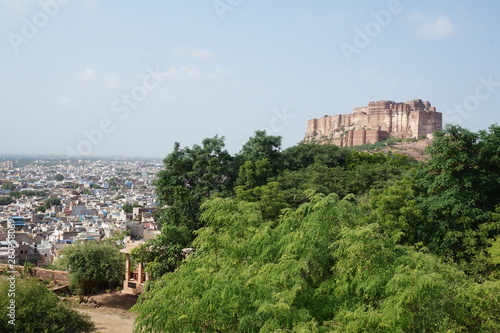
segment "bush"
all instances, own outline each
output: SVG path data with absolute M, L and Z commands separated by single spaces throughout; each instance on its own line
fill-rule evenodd
M 119 282 L 122 278 L 125 269 L 123 254 L 119 252 L 118 247 L 111 244 L 100 244 L 92 242 L 85 242 L 66 247 L 61 250 L 62 257 L 55 262 L 56 267 L 66 270 L 69 270 L 70 288 L 80 296 L 80 300 L 83 300 L 84 296 L 88 296 L 97 291 L 99 287 L 110 284 Z
M 76 333 L 91 332 L 95 331 L 94 325 L 91 321 L 89 316 L 81 314 L 63 305 L 56 295 L 55 295 L 34 279 L 23 279 L 17 278 L 15 290 L 10 291 L 10 282 L 4 279 L 0 280 L 0 332 L 8 332 L 39 333 L 43 332 L 52 333 Z M 15 321 L 8 316 L 11 300 L 15 300 Z M 11 325 L 15 322 L 15 326 Z

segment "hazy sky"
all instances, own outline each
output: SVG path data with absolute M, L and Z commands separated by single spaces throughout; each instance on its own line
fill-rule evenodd
M 444 123 L 453 122 L 475 131 L 500 122 L 500 26 L 498 1 L 434 0 L 368 1 L 174 0 L 0 0 L 0 153 L 38 154 L 105 155 L 163 157 L 170 152 L 175 141 L 189 147 L 207 137 L 225 136 L 227 149 L 233 154 L 257 129 L 267 129 L 268 133 L 283 136 L 284 148 L 298 143 L 304 136 L 307 119 L 348 112 L 373 100 L 393 100 L 399 102 L 415 99 L 429 100 L 444 116 Z

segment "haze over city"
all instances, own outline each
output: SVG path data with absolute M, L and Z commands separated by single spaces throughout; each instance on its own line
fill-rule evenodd
M 255 130 L 266 129 L 270 134 L 283 136 L 283 147 L 294 145 L 303 139 L 308 119 L 326 115 L 346 113 L 371 101 L 382 100 L 406 101 L 419 98 L 430 101 L 443 115 L 443 123 L 456 123 L 474 131 L 485 129 L 491 124 L 500 122 L 498 107 L 500 100 L 499 40 L 498 3 L 493 1 L 474 3 L 467 1 L 408 1 L 302 2 L 236 1 L 224 0 L 202 1 L 147 1 L 57 0 L 45 1 L 19 0 L 0 0 L 1 63 L 0 88 L 1 111 L 0 154 L 56 154 L 82 157 L 119 155 L 124 156 L 165 157 L 172 149 L 174 141 L 188 147 L 214 135 L 225 136 L 227 149 L 234 154 Z

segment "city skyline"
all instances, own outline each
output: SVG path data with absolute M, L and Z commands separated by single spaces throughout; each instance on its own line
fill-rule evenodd
M 163 158 L 171 151 L 176 140 L 182 147 L 198 144 L 206 137 L 224 136 L 227 149 L 233 154 L 258 130 L 266 129 L 268 134 L 283 136 L 283 148 L 298 144 L 304 137 L 308 120 L 326 115 L 351 113 L 352 109 L 379 100 L 409 101 L 415 99 L 429 100 L 443 115 L 443 124 L 455 123 L 476 132 L 500 121 L 496 108 L 500 103 L 500 71 L 496 63 L 500 50 L 497 34 L 500 25 L 495 16 L 500 5 L 490 0 L 477 5 L 464 1 L 359 1 L 355 3 L 252 2 L 241 0 L 185 1 L 153 1 L 145 3 L 93 0 L 0 0 L 1 63 L 0 68 L 1 119 L 0 154 L 39 155 L 68 155 L 75 158 L 117 156 Z

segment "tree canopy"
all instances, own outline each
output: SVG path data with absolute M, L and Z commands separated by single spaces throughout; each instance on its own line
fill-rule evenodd
M 0 279 L 0 315 L 0 332 L 25 333 L 39 333 L 43 332 L 52 333 L 77 333 L 94 332 L 95 328 L 89 317 L 67 307 L 60 302 L 58 297 L 39 282 L 34 279 L 21 279 L 17 278 L 15 283 L 16 287 L 14 291 L 15 295 L 11 293 L 10 281 L 5 279 Z M 15 301 L 15 321 L 10 323 L 11 317 L 8 317 L 10 302 L 13 298 Z M 9 293 L 12 297 L 8 297 Z
M 314 195 L 296 210 L 286 212 L 277 227 L 263 219 L 257 204 L 231 199 L 216 198 L 203 204 L 202 218 L 207 226 L 201 228 L 193 245 L 198 251 L 174 273 L 167 274 L 145 294 L 135 308 L 139 313 L 136 323 L 136 331 L 187 332 L 195 331 L 218 332 L 297 331 L 320 332 L 410 332 L 454 330 L 472 332 L 493 331 L 500 328 L 495 306 L 500 300 L 500 285 L 496 282 L 477 284 L 452 264 L 447 264 L 436 256 L 400 243 L 401 233 L 376 223 L 366 224 L 362 222 L 365 211 L 348 199 L 340 200 L 337 195 Z
M 164 169 L 159 172 L 158 179 L 155 183 L 160 204 L 165 206 L 161 220 L 161 224 L 180 226 L 185 226 L 192 230 L 196 230 L 199 226 L 199 207 L 203 199 L 207 198 L 216 193 L 223 193 L 230 191 L 234 176 L 234 169 L 233 158 L 226 150 L 224 144 L 224 138 L 215 137 L 203 140 L 202 145 L 195 145 L 191 148 L 180 148 L 179 142 L 175 143 L 173 152 L 163 160 Z
M 500 330 L 498 307 L 500 303 L 500 174 L 498 167 L 500 156 L 500 127 L 492 126 L 489 130 L 473 133 L 458 126 L 449 126 L 436 135 L 425 163 L 398 154 L 370 153 L 304 143 L 282 150 L 280 138 L 258 131 L 235 157 L 228 154 L 217 137 L 192 148 L 180 149 L 178 144 L 164 162 L 166 168 L 159 173 L 157 194 L 165 209 L 160 215 L 163 235 L 132 253 L 138 260 L 147 263 L 147 268 L 154 277 L 134 308 L 138 315 L 135 325 L 136 332 L 492 332 Z M 182 254 L 182 247 L 192 247 L 195 251 L 186 260 Z M 220 147 L 207 158 L 210 143 Z
M 48 209 L 49 208 L 53 206 L 57 206 L 61 205 L 61 201 L 60 198 L 55 197 L 51 197 L 47 199 L 46 198 L 45 205 Z
M 470 270 L 481 270 L 475 264 L 483 265 L 477 260 L 486 255 L 485 251 L 491 244 L 491 240 L 499 234 L 500 226 L 499 211 L 500 213 L 500 170 L 497 163 L 500 158 L 500 150 L 498 145 L 500 138 L 500 126 L 491 126 L 489 130 L 473 133 L 458 126 L 447 126 L 444 131 L 436 134 L 435 140 L 429 151 L 431 158 L 428 163 L 423 164 L 415 177 L 418 205 L 424 212 L 426 218 L 416 227 L 422 241 L 432 252 L 451 256 Z
M 9 205 L 15 201 L 11 196 L 0 196 L 0 206 L 2 206 Z

